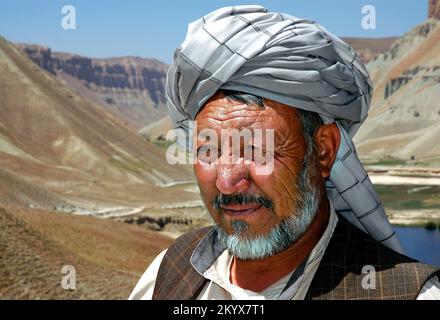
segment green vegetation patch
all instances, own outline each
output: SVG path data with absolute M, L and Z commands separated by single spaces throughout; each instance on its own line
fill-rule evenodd
M 432 209 L 440 209 L 440 186 L 425 186 L 403 185 L 375 185 L 375 189 L 379 194 L 383 204 L 387 208 L 398 210 L 409 210 Z
M 408 161 L 404 160 L 395 158 L 384 158 L 386 159 L 382 159 L 372 162 L 368 162 L 368 165 L 387 166 L 393 166 L 406 165 Z
M 134 173 L 140 173 L 144 170 L 145 170 L 146 165 L 143 161 L 139 160 L 135 162 L 136 161 L 130 161 L 125 159 L 111 158 L 110 157 L 109 161 L 112 166 L 122 171 L 128 171 Z

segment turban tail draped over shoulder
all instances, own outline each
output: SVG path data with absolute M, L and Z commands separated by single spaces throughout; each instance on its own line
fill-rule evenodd
M 251 5 L 221 8 L 190 24 L 184 41 L 174 54 L 174 59 L 167 76 L 166 90 L 167 104 L 174 127 L 189 131 L 189 121 L 194 119 L 206 101 L 221 89 L 233 90 L 253 94 L 301 109 L 318 113 L 325 123 L 337 122 L 341 135 L 341 143 L 329 178 L 326 183 L 327 194 L 336 211 L 358 227 L 397 252 L 403 253 L 403 249 L 388 219 L 378 196 L 356 153 L 352 138 L 367 116 L 373 89 L 372 83 L 365 67 L 351 47 L 316 22 L 280 13 L 269 12 L 264 7 Z

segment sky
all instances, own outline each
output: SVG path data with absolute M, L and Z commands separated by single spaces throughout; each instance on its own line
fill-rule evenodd
M 285 13 L 299 17 L 311 19 L 319 22 L 327 29 L 336 35 L 374 38 L 379 37 L 400 36 L 427 18 L 428 0 L 260 0 L 236 1 L 224 0 L 121 0 L 0 0 L 0 35 L 11 41 L 38 44 L 51 47 L 53 51 L 60 51 L 80 54 L 96 58 L 100 58 L 130 55 L 158 59 L 167 63 L 171 63 L 173 53 L 183 40 L 189 23 L 216 9 L 225 6 L 245 4 L 259 4 L 272 11 Z M 66 5 L 71 5 L 75 8 L 76 18 L 76 30 L 66 30 L 62 28 L 63 13 L 62 8 Z M 365 5 L 374 6 L 376 13 L 376 29 L 364 29 L 361 22 L 365 15 L 361 12 Z

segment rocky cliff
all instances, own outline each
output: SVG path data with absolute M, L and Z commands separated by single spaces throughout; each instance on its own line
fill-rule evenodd
M 17 44 L 17 47 L 27 55 L 32 61 L 69 85 L 79 94 L 100 104 L 105 106 L 133 127 L 138 128 L 162 118 L 166 115 L 165 101 L 164 96 L 167 65 L 155 59 L 145 59 L 137 57 L 125 57 L 105 59 L 93 59 L 88 57 L 64 53 L 52 52 L 50 48 L 36 45 Z
M 342 39 L 350 45 L 355 50 L 362 61 L 365 64 L 372 60 L 378 55 L 386 51 L 392 44 L 394 42 L 399 39 L 398 37 L 378 38 L 362 38 L 346 37 Z
M 380 54 L 367 65 L 375 87 L 370 113 L 368 118 L 355 137 L 358 147 L 359 154 L 364 158 L 389 157 L 396 157 L 403 160 L 413 159 L 428 164 L 440 163 L 440 146 L 438 138 L 440 131 L 440 20 L 430 19 L 415 27 L 398 40 L 385 52 Z
M 440 19 L 440 0 L 429 0 L 428 18 L 431 18 Z

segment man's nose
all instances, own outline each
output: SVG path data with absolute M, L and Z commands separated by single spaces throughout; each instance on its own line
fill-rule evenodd
M 221 193 L 226 194 L 242 193 L 246 191 L 250 187 L 249 174 L 249 166 L 242 163 L 240 164 L 222 164 L 218 165 L 217 170 L 217 175 L 216 186 Z

